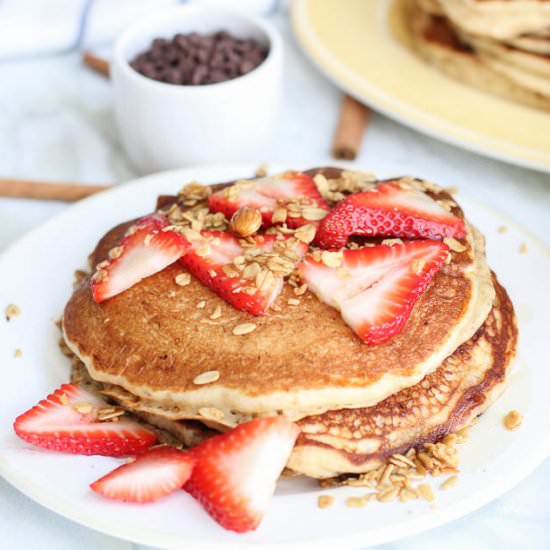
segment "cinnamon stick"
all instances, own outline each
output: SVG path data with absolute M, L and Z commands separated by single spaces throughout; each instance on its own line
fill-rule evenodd
M 368 107 L 346 94 L 343 98 L 338 122 L 333 140 L 332 153 L 336 159 L 354 160 L 358 154 L 366 126 L 367 126 L 370 112 Z
M 110 77 L 110 65 L 108 61 L 96 55 L 89 51 L 85 51 L 83 54 L 83 63 L 96 72 L 106 77 Z
M 11 179 L 2 178 L 0 181 L 0 197 L 21 198 L 49 200 L 53 200 L 67 202 L 73 202 L 110 188 L 109 186 L 91 185 L 75 184 L 71 183 L 41 182 L 31 180 Z

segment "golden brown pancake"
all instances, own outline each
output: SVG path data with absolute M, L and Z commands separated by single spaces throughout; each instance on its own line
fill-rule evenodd
M 488 317 L 472 338 L 463 344 L 432 373 L 415 386 L 405 389 L 370 408 L 343 409 L 301 419 L 298 424 L 302 431 L 287 465 L 294 472 L 317 478 L 323 478 L 360 473 L 375 469 L 388 458 L 397 453 L 404 454 L 411 448 L 419 448 L 426 443 L 439 441 L 447 435 L 468 426 L 498 398 L 505 387 L 510 366 L 515 353 L 517 330 L 513 307 L 506 292 L 493 275 L 496 292 L 494 305 Z M 171 420 L 161 408 L 151 406 L 150 412 L 144 412 L 139 399 L 119 388 L 92 382 L 85 368 L 82 364 L 77 370 L 78 381 L 83 380 L 147 422 L 171 434 L 188 448 L 217 433 L 201 422 L 190 420 Z
M 514 47 L 503 44 L 497 47 L 499 55 L 495 55 L 494 42 L 487 41 L 486 37 L 471 39 L 474 35 L 467 32 L 458 32 L 446 17 L 435 15 L 420 8 L 416 0 L 397 0 L 395 14 L 401 22 L 401 27 L 405 29 L 405 35 L 400 37 L 407 45 L 426 61 L 448 76 L 462 83 L 501 97 L 539 109 L 550 110 L 550 82 L 543 73 L 548 71 L 548 63 L 543 56 L 526 52 L 514 51 Z M 522 61 L 525 66 L 519 66 Z
M 546 0 L 437 0 L 445 13 L 455 24 L 460 26 L 469 32 L 498 39 L 513 38 L 528 33 L 546 32 L 550 26 L 550 2 Z
M 339 313 L 309 293 L 303 296 L 299 307 L 286 305 L 293 292 L 286 284 L 278 300 L 281 310 L 259 318 L 238 311 L 194 279 L 184 288 L 175 285 L 175 276 L 185 270 L 178 263 L 142 281 L 128 290 L 101 304 L 94 302 L 87 279 L 77 288 L 66 307 L 63 324 L 67 344 L 84 363 L 93 379 L 119 387 L 138 397 L 143 406 L 162 407 L 172 419 L 197 418 L 205 408 L 221 410 L 223 425 L 232 426 L 253 416 L 282 412 L 293 420 L 328 410 L 371 406 L 402 389 L 413 385 L 439 366 L 444 359 L 476 332 L 491 308 L 494 292 L 485 258 L 483 238 L 470 227 L 463 252 L 452 252 L 452 262 L 442 268 L 416 304 L 403 331 L 383 344 L 371 347 L 362 342 L 343 321 Z M 94 262 L 100 261 L 124 233 L 125 226 L 118 226 L 102 239 L 93 256 Z M 201 372 L 219 371 L 219 381 L 198 387 L 193 381 Z M 244 337 L 232 335 L 232 327 L 245 322 L 255 322 L 259 328 Z M 448 194 L 432 185 L 417 183 L 438 201 L 453 201 Z M 222 317 L 214 322 L 208 316 L 219 306 Z M 454 202 L 453 213 L 462 217 L 461 209 Z M 203 310 L 196 307 L 202 300 L 207 304 Z
M 507 293 L 494 277 L 496 292 L 494 307 L 484 323 L 472 338 L 463 344 L 435 371 L 424 378 L 419 384 L 403 390 L 370 408 L 343 409 L 301 419 L 298 424 L 302 431 L 287 466 L 295 471 L 312 477 L 323 478 L 349 473 L 362 473 L 376 468 L 394 454 L 404 454 L 411 448 L 434 442 L 469 425 L 497 399 L 505 388 L 508 372 L 515 354 L 517 331 L 514 310 Z

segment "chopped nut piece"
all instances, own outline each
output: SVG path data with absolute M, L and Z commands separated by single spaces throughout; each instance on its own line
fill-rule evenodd
M 220 377 L 220 373 L 216 369 L 212 371 L 207 371 L 200 374 L 194 378 L 193 383 L 197 385 L 201 385 L 211 383 L 217 381 Z
M 319 173 L 314 176 L 313 180 L 322 196 L 326 196 L 327 192 L 328 194 L 330 190 L 329 184 L 327 178 L 321 173 Z
M 445 437 L 442 441 L 445 445 L 451 446 L 455 444 L 457 442 L 457 438 L 458 439 L 456 434 L 452 433 Z
M 257 327 L 258 326 L 254 323 L 243 323 L 234 327 L 232 333 L 235 335 L 245 335 L 250 333 L 254 331 Z
M 187 206 L 194 206 L 199 202 L 207 199 L 212 191 L 210 187 L 196 182 L 191 182 L 184 186 L 180 191 L 178 195 L 183 202 Z
M 62 405 L 67 405 L 69 402 L 69 400 L 66 394 L 65 393 L 61 393 L 59 396 L 59 400 Z
M 311 208 L 304 208 L 302 212 L 302 216 L 307 220 L 312 221 L 318 221 L 324 218 L 328 214 L 327 210 L 319 208 L 309 207 Z
M 198 410 L 199 415 L 205 418 L 221 421 L 225 416 L 224 412 L 216 408 L 210 407 L 203 407 Z
M 444 243 L 448 245 L 451 250 L 457 252 L 462 252 L 466 250 L 466 247 L 463 245 L 457 240 L 451 237 L 445 237 L 443 240 Z
M 210 316 L 210 319 L 214 320 L 219 318 L 222 314 L 221 307 L 222 306 L 218 305 Z
M 10 304 L 6 307 L 5 312 L 5 316 L 7 321 L 10 321 L 13 317 L 18 316 L 22 313 L 19 307 L 15 304 Z
M 503 423 L 504 427 L 508 430 L 515 430 L 522 424 L 523 416 L 517 410 L 513 410 L 507 413 L 503 419 Z
M 452 208 L 456 206 L 456 203 L 452 200 L 444 199 L 440 199 L 436 201 L 439 204 L 446 210 L 450 212 L 451 210 L 452 212 Z
M 292 306 L 296 306 L 300 304 L 300 300 L 294 298 L 290 298 L 289 300 L 288 298 L 287 304 Z
M 423 269 L 426 264 L 426 260 L 422 259 L 416 259 L 412 261 L 411 268 L 414 274 L 420 275 Z
M 361 497 L 348 497 L 345 502 L 346 506 L 350 507 L 361 508 L 366 506 L 366 501 Z
M 206 301 L 204 300 L 197 302 L 197 309 L 204 309 L 206 306 Z
M 295 231 L 294 236 L 299 240 L 304 243 L 308 244 L 313 241 L 316 233 L 316 227 L 312 224 L 308 224 L 302 226 Z
M 254 207 L 246 207 L 239 208 L 233 215 L 230 222 L 230 227 L 232 231 L 243 237 L 246 237 L 252 235 L 258 231 L 262 224 L 262 216 L 259 210 Z
M 403 240 L 398 238 L 392 238 L 390 239 L 386 239 L 382 240 L 382 245 L 391 246 L 399 245 L 403 244 Z
M 293 292 L 294 292 L 295 295 L 300 296 L 304 294 L 308 289 L 308 285 L 306 284 L 302 284 L 301 286 L 294 288 Z
M 285 222 L 287 218 L 287 213 L 288 215 L 286 208 L 285 208 L 281 206 L 276 206 L 273 212 L 272 217 L 272 223 L 275 224 L 281 224 Z
M 334 252 L 324 251 L 321 254 L 321 260 L 326 266 L 334 268 L 340 267 L 342 263 L 343 255 L 341 251 Z
M 250 280 L 255 280 L 256 276 L 261 272 L 262 268 L 259 263 L 256 262 L 252 262 L 245 267 L 242 273 L 243 277 Z
M 113 248 L 109 251 L 109 256 L 111 259 L 115 259 L 120 257 L 124 251 L 124 247 L 122 246 L 118 246 Z
M 443 490 L 447 490 L 453 487 L 457 484 L 459 478 L 455 475 L 450 477 L 440 485 L 440 489 Z
M 389 502 L 393 500 L 398 496 L 400 489 L 398 486 L 392 486 L 389 488 L 378 492 L 376 497 L 379 502 Z
M 191 280 L 191 275 L 188 273 L 179 273 L 175 278 L 175 283 L 179 286 L 186 286 L 190 284 Z
M 90 403 L 84 402 L 80 403 L 78 403 L 74 404 L 72 408 L 77 412 L 82 415 L 85 415 L 91 413 L 93 409 L 93 407 Z
M 428 501 L 431 502 L 435 500 L 435 496 L 433 492 L 431 487 L 427 483 L 423 483 L 419 485 L 417 489 L 419 493 L 422 497 L 423 498 Z
M 526 254 L 528 251 L 528 247 L 526 243 L 521 243 L 520 247 L 519 248 L 519 253 L 522 254 Z
M 224 265 L 223 267 L 222 265 L 222 270 L 225 274 L 226 275 L 231 278 L 235 278 L 239 276 L 239 272 L 237 269 L 230 265 Z
M 255 176 L 258 177 L 264 177 L 268 175 L 268 167 L 267 163 L 263 163 L 256 169 L 255 174 Z
M 334 497 L 330 495 L 320 495 L 318 498 L 318 507 L 322 509 L 328 508 L 329 507 L 333 505 L 334 501 Z
M 267 269 L 263 269 L 256 277 L 255 284 L 258 289 L 262 291 L 270 288 L 275 282 L 275 278 L 272 272 Z
M 117 422 L 119 421 L 119 417 L 124 415 L 125 411 L 120 409 L 112 412 L 106 413 L 102 413 L 102 410 L 98 411 L 98 420 L 104 422 L 112 421 L 113 422 Z

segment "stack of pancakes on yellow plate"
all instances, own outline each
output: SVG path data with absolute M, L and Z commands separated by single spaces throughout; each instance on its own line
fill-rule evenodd
M 537 108 L 550 110 L 550 0 L 397 0 L 399 16 L 403 18 L 404 26 L 409 31 L 408 44 L 414 51 L 446 74 L 464 83 L 494 94 Z
M 77 287 L 65 309 L 63 324 L 65 342 L 81 361 L 75 376 L 111 397 L 115 402 L 190 446 L 220 430 L 226 430 L 254 417 L 281 414 L 296 422 L 302 430 L 288 464 L 290 470 L 317 478 L 370 471 L 390 456 L 441 438 L 471 424 L 503 390 L 516 344 L 515 316 L 509 298 L 487 266 L 483 236 L 467 222 L 467 236 L 451 253 L 451 262 L 444 264 L 417 301 L 402 331 L 378 346 L 362 342 L 336 311 L 308 291 L 301 295 L 299 306 L 288 304 L 296 296 L 293 287 L 286 282 L 273 310 L 260 318 L 238 310 L 193 278 L 185 288 L 177 285 L 174 279 L 186 270 L 177 262 L 101 304 L 94 302 L 88 278 Z M 115 227 L 102 238 L 90 258 L 93 267 L 106 258 L 132 222 Z M 417 186 L 435 200 L 446 204 L 455 216 L 463 217 L 462 211 L 447 192 L 431 183 L 416 181 Z M 258 328 L 244 337 L 232 333 L 235 326 L 252 321 Z M 329 181 L 341 178 L 340 169 L 313 169 L 310 174 L 323 173 Z M 162 198 L 164 210 L 178 198 Z

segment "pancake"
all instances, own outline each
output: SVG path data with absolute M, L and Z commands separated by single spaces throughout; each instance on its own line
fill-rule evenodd
M 466 33 L 458 32 L 461 39 L 475 49 L 485 59 L 493 59 L 521 71 L 523 73 L 531 73 L 545 79 L 549 89 L 550 87 L 550 55 L 539 54 L 525 51 L 494 40 Z
M 448 18 L 456 25 L 471 33 L 498 39 L 505 39 L 517 37 L 529 33 L 546 32 L 550 27 L 550 1 L 546 0 L 438 0 L 439 6 Z
M 494 277 L 496 294 L 494 306 L 486 320 L 473 337 L 461 346 L 434 372 L 426 376 L 419 384 L 395 394 L 373 407 L 327 412 L 321 415 L 304 418 L 298 422 L 301 432 L 287 467 L 311 477 L 324 478 L 351 473 L 361 473 L 375 469 L 395 454 L 404 454 L 412 447 L 417 448 L 426 443 L 433 443 L 469 425 L 497 399 L 505 389 L 508 372 L 515 354 L 517 330 L 513 307 L 505 290 Z
M 404 388 L 414 385 L 440 365 L 443 360 L 477 331 L 491 308 L 494 292 L 485 258 L 483 238 L 469 226 L 464 252 L 452 252 L 452 262 L 441 269 L 416 304 L 403 331 L 382 345 L 369 346 L 360 341 L 335 310 L 308 293 L 302 297 L 300 307 L 287 306 L 287 300 L 295 295 L 287 284 L 278 300 L 281 310 L 259 318 L 238 311 L 194 279 L 184 288 L 176 286 L 174 278 L 185 270 L 177 263 L 137 284 L 128 290 L 101 304 L 94 302 L 87 279 L 76 289 L 65 309 L 63 325 L 66 343 L 83 362 L 94 380 L 119 387 L 138 398 L 143 411 L 162 409 L 165 417 L 172 419 L 197 419 L 206 410 L 215 411 L 216 425 L 232 426 L 252 417 L 281 413 L 293 420 L 331 410 L 371 406 Z M 124 233 L 125 227 L 120 225 L 103 238 L 93 256 L 95 262 L 101 260 Z M 430 184 L 406 180 L 422 188 L 439 201 L 453 201 L 448 194 Z M 200 373 L 217 370 L 220 379 L 203 387 L 192 382 Z M 252 321 L 259 327 L 244 338 L 232 334 L 233 326 Z M 222 317 L 215 321 L 209 319 L 210 312 L 219 307 Z M 453 213 L 462 217 L 461 209 L 454 204 Z M 197 309 L 196 304 L 206 301 L 206 309 Z
M 528 34 L 506 40 L 505 43 L 511 46 L 528 52 L 542 54 L 550 54 L 550 34 L 547 33 L 546 35 L 542 34 L 538 35 L 534 34 Z
M 472 424 L 500 395 L 505 387 L 510 366 L 515 353 L 517 330 L 513 307 L 506 292 L 493 275 L 496 292 L 493 308 L 484 323 L 472 338 L 463 344 L 435 371 L 413 387 L 405 389 L 370 408 L 346 409 L 304 418 L 298 422 L 301 431 L 287 467 L 297 473 L 316 478 L 326 478 L 367 472 L 375 469 L 395 454 L 405 454 L 410 448 L 420 448 L 426 443 L 438 442 L 446 436 Z M 215 433 L 203 423 L 187 420 L 169 420 L 162 409 L 151 407 L 150 412 L 143 412 L 139 399 L 118 388 L 93 382 L 82 364 L 76 371 L 78 380 L 83 380 L 147 422 L 168 432 L 187 447 L 191 447 Z
M 190 420 L 172 421 L 158 415 L 144 412 L 132 406 L 132 399 L 118 399 L 112 395 L 105 385 L 92 379 L 83 363 L 77 360 L 72 362 L 71 371 L 71 381 L 78 384 L 87 390 L 104 398 L 107 397 L 110 402 L 123 408 L 130 413 L 149 428 L 156 432 L 160 442 L 167 444 L 189 448 L 196 446 L 205 439 L 219 433 L 211 429 L 202 422 Z
M 435 16 L 419 8 L 415 0 L 399 0 L 396 12 L 408 34 L 405 38 L 406 45 L 426 61 L 448 76 L 462 83 L 492 94 L 532 107 L 550 111 L 550 86 L 545 78 L 491 55 L 476 50 L 458 35 L 445 17 Z M 545 61 L 538 60 L 537 67 L 546 66 Z

